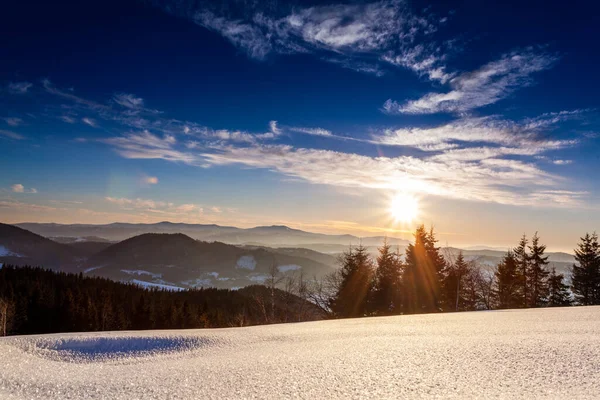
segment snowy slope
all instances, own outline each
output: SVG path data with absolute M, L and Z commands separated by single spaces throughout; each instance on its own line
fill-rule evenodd
M 231 329 L 46 335 L 0 339 L 0 399 L 58 399 L 75 398 L 104 399 L 305 398 L 309 399 L 342 398 L 599 398 L 600 392 L 600 307 L 483 312 L 328 321 Z

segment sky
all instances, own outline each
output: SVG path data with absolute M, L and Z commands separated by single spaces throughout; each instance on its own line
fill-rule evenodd
M 434 227 L 442 244 L 513 246 L 522 234 L 538 233 L 550 249 L 570 251 L 583 234 L 600 229 L 600 141 L 599 12 L 591 2 L 502 1 L 497 3 L 474 1 L 269 2 L 180 0 L 79 2 L 34 2 L 25 0 L 4 6 L 0 22 L 0 220 L 7 223 L 28 222 L 87 223 L 174 221 L 246 227 L 279 224 L 315 232 L 408 238 L 419 223 Z M 393 206 L 419 208 L 415 216 L 398 220 Z

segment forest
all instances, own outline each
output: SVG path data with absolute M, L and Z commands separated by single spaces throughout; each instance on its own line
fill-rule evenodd
M 493 270 L 478 264 L 477 260 L 467 261 L 461 252 L 455 258 L 445 254 L 437 244 L 434 230 L 419 226 L 404 255 L 384 241 L 374 260 L 363 245 L 351 247 L 339 257 L 339 269 L 321 279 L 308 279 L 300 273 L 281 273 L 274 264 L 264 285 L 255 285 L 236 290 L 206 288 L 181 291 L 142 288 L 135 285 L 100 278 L 27 267 L 15 267 L 7 265 L 0 269 L 0 335 L 118 330 L 212 328 L 314 320 L 326 318 L 343 318 L 423 313 L 600 304 L 600 247 L 596 233 L 583 236 L 574 252 L 576 262 L 572 267 L 569 279 L 549 267 L 545 247 L 536 232 L 530 240 L 524 235 L 513 249 L 508 251 Z
M 162 289 L 146 289 L 133 284 L 117 282 L 97 277 L 85 277 L 81 274 L 66 273 L 36 268 L 5 265 L 0 270 L 0 336 L 7 335 L 122 330 L 179 329 L 229 327 L 285 322 L 292 322 L 323 319 L 322 311 L 310 303 L 295 296 L 289 288 L 285 291 L 274 287 L 279 281 L 273 281 L 270 286 L 253 285 L 237 290 L 206 288 L 175 292 Z
M 476 260 L 466 261 L 461 252 L 455 257 L 445 256 L 439 247 L 433 230 L 421 226 L 416 229 L 414 240 L 407 248 L 405 254 L 392 251 L 391 246 L 385 243 L 380 247 L 376 260 L 372 260 L 362 246 L 350 249 L 341 258 L 341 269 L 324 280 L 318 287 L 316 298 L 329 309 L 333 317 L 345 317 L 501 309 L 547 307 L 600 304 L 600 248 L 596 234 L 585 234 L 575 250 L 575 263 L 572 267 L 569 282 L 564 275 L 548 268 L 548 257 L 544 255 L 546 249 L 536 232 L 530 241 L 524 234 L 515 248 L 507 252 L 500 263 L 492 271 L 478 264 Z

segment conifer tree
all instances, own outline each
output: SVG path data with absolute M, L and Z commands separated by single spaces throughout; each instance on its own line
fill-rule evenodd
M 442 283 L 443 292 L 446 305 L 445 310 L 458 311 L 464 309 L 464 286 L 463 284 L 468 271 L 469 266 L 464 258 L 462 251 L 460 251 L 455 261 L 447 268 L 447 272 Z
M 379 249 L 379 254 L 377 258 L 377 268 L 375 272 L 375 288 L 373 298 L 373 307 L 375 312 L 380 315 L 392 314 L 400 312 L 401 298 L 400 299 L 401 273 L 402 266 L 397 253 L 391 252 L 391 247 L 385 238 L 383 245 Z
M 525 233 L 520 240 L 518 246 L 513 251 L 513 255 L 516 263 L 519 281 L 519 296 L 518 307 L 527 307 L 529 298 L 528 281 L 527 277 L 528 275 L 529 257 L 527 253 L 527 246 L 528 242 Z
M 569 286 L 564 283 L 564 274 L 557 274 L 555 268 L 552 268 L 549 274 L 548 279 L 548 288 L 549 292 L 548 297 L 548 306 L 553 307 L 563 306 L 567 306 L 571 304 L 571 296 L 569 290 Z
M 440 277 L 444 270 L 445 266 L 445 262 L 437 247 L 435 246 L 436 240 L 433 231 L 427 232 L 422 224 L 417 229 L 415 233 L 415 241 L 408 246 L 406 250 L 406 264 L 403 279 L 405 292 L 404 299 L 404 308 L 406 313 L 431 312 L 438 311 L 440 307 Z
M 500 263 L 496 268 L 495 274 L 495 281 L 494 294 L 496 298 L 498 308 L 503 309 L 516 308 L 521 305 L 519 295 L 521 286 L 520 275 L 518 270 L 517 261 L 514 256 L 513 252 L 509 250 Z
M 332 309 L 335 315 L 342 317 L 354 317 L 363 316 L 368 313 L 368 302 L 371 289 L 373 273 L 373 267 L 366 248 L 360 245 L 354 249 L 350 249 L 342 255 L 341 262 L 342 266 L 341 271 L 341 282 L 337 292 L 332 302 Z
M 584 237 L 580 238 L 580 242 L 575 250 L 575 258 L 577 263 L 572 266 L 572 290 L 577 303 L 583 305 L 589 305 L 600 304 L 600 246 L 598 242 L 598 237 L 596 233 L 591 234 L 587 233 Z
M 549 273 L 547 269 L 548 261 L 548 256 L 544 256 L 546 246 L 539 244 L 539 237 L 537 231 L 532 238 L 531 245 L 529 246 L 530 254 L 528 258 L 527 275 L 527 281 L 529 297 L 528 307 L 541 307 L 546 303 L 548 294 L 547 278 Z

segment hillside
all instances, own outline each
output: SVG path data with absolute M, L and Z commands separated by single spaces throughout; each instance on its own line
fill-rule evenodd
M 302 271 L 306 277 L 321 276 L 333 271 L 333 264 L 326 264 L 310 258 L 262 248 L 244 248 L 217 242 L 212 243 L 197 241 L 183 234 L 143 234 L 110 246 L 89 258 L 82 267 L 88 273 L 117 280 L 130 280 L 135 279 L 160 284 L 168 284 L 181 287 L 203 287 L 234 288 L 264 282 L 268 277 L 271 266 L 276 265 L 281 274 Z
M 600 383 L 597 361 L 600 357 L 600 307 L 578 307 L 365 318 L 223 329 L 67 334 L 0 338 L 0 398 L 49 400 L 70 398 L 125 399 L 159 399 L 250 398 L 273 399 L 291 398 L 336 399 L 363 398 L 430 398 L 591 399 L 600 397 Z
M 58 243 L 46 238 L 21 228 L 11 225 L 0 223 L 0 263 L 7 263 L 23 265 L 42 265 L 48 268 L 67 270 L 71 269 L 76 265 L 77 261 L 81 256 L 81 252 L 67 245 Z

